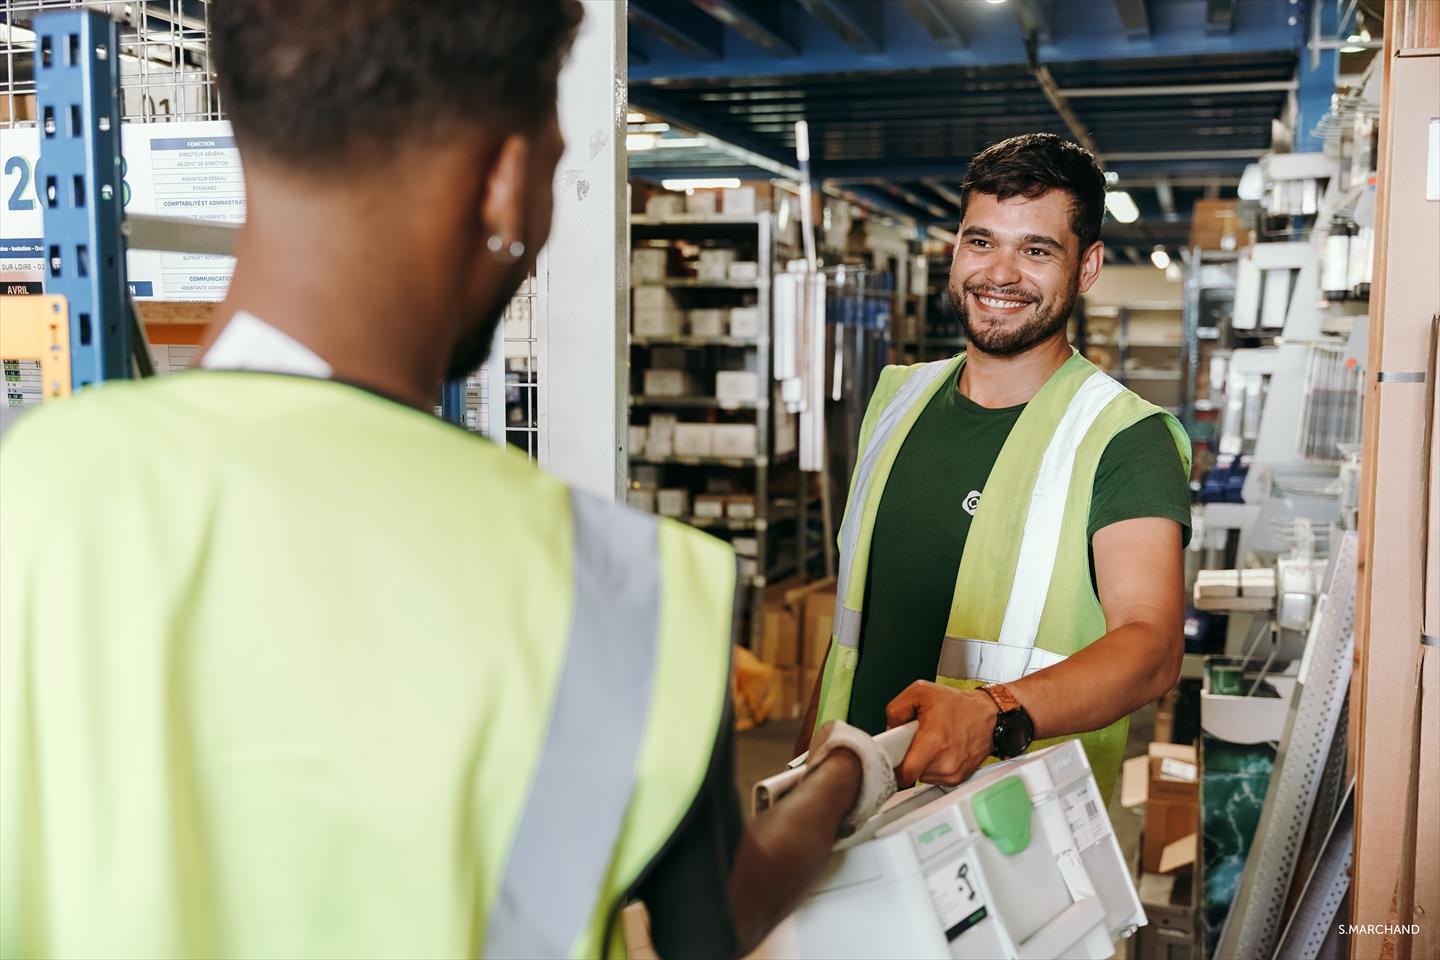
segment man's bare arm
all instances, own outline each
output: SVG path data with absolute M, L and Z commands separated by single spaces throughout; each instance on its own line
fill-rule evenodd
M 777 804 L 754 819 L 744 831 L 731 875 L 729 893 L 741 957 L 751 952 L 775 926 L 793 911 L 821 875 L 843 818 L 855 805 L 861 781 L 861 766 L 854 753 L 838 748 Z
M 1092 540 L 1099 599 L 1106 618 L 1107 634 L 1066 660 L 1006 685 L 1031 716 L 1037 739 L 1098 730 L 1157 698 L 1175 684 L 1183 655 L 1183 561 L 1179 524 L 1163 518 L 1142 518 L 1119 522 L 1098 530 Z M 899 771 L 902 786 L 918 780 L 949 785 L 964 781 L 988 756 L 996 709 L 988 696 L 977 691 L 958 691 L 920 680 L 887 706 L 887 720 L 891 727 L 918 718 L 921 726 Z

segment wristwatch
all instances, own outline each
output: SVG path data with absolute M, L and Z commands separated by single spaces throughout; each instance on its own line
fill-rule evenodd
M 1024 753 L 1032 743 L 1034 736 L 1033 722 L 1025 709 L 1003 684 L 992 684 L 979 688 L 995 703 L 998 713 L 992 736 L 991 755 L 998 759 L 1009 759 Z

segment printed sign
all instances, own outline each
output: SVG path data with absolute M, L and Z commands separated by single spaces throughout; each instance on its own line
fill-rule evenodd
M 975 866 L 968 852 L 928 872 L 925 877 L 928 889 L 948 941 L 952 942 L 989 916 Z
M 119 188 L 126 212 L 238 223 L 245 219 L 245 200 L 239 155 L 228 123 L 222 120 L 172 123 L 127 124 L 122 127 L 123 154 Z M 35 127 L 0 130 L 0 262 L 0 287 L 43 280 L 43 214 L 38 190 L 39 132 Z M 132 296 L 143 299 L 218 301 L 225 295 L 233 268 L 233 258 L 180 252 L 130 251 L 126 264 Z

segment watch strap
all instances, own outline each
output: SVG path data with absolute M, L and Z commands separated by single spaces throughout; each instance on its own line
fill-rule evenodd
M 1023 706 L 1019 702 L 1004 684 L 990 684 L 980 688 L 995 704 L 999 712 L 1004 713 L 1016 710 L 1022 710 Z

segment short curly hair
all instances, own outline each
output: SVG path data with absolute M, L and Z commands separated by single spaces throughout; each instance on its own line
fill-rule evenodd
M 974 192 L 992 195 L 1004 200 L 1016 196 L 1035 198 L 1051 189 L 1066 190 L 1072 197 L 1070 225 L 1083 251 L 1100 238 L 1105 205 L 1106 184 L 1104 175 L 1094 156 L 1086 149 L 1052 133 L 1034 133 L 1016 136 L 991 145 L 973 158 L 962 186 L 960 214 L 963 221 L 969 197 Z
M 208 7 L 221 101 L 241 146 L 292 166 L 328 169 L 351 166 L 361 157 L 383 158 L 405 143 L 442 137 L 466 124 L 509 131 L 535 125 L 554 108 L 559 68 L 583 16 L 578 0 L 304 0 L 224 0 Z

